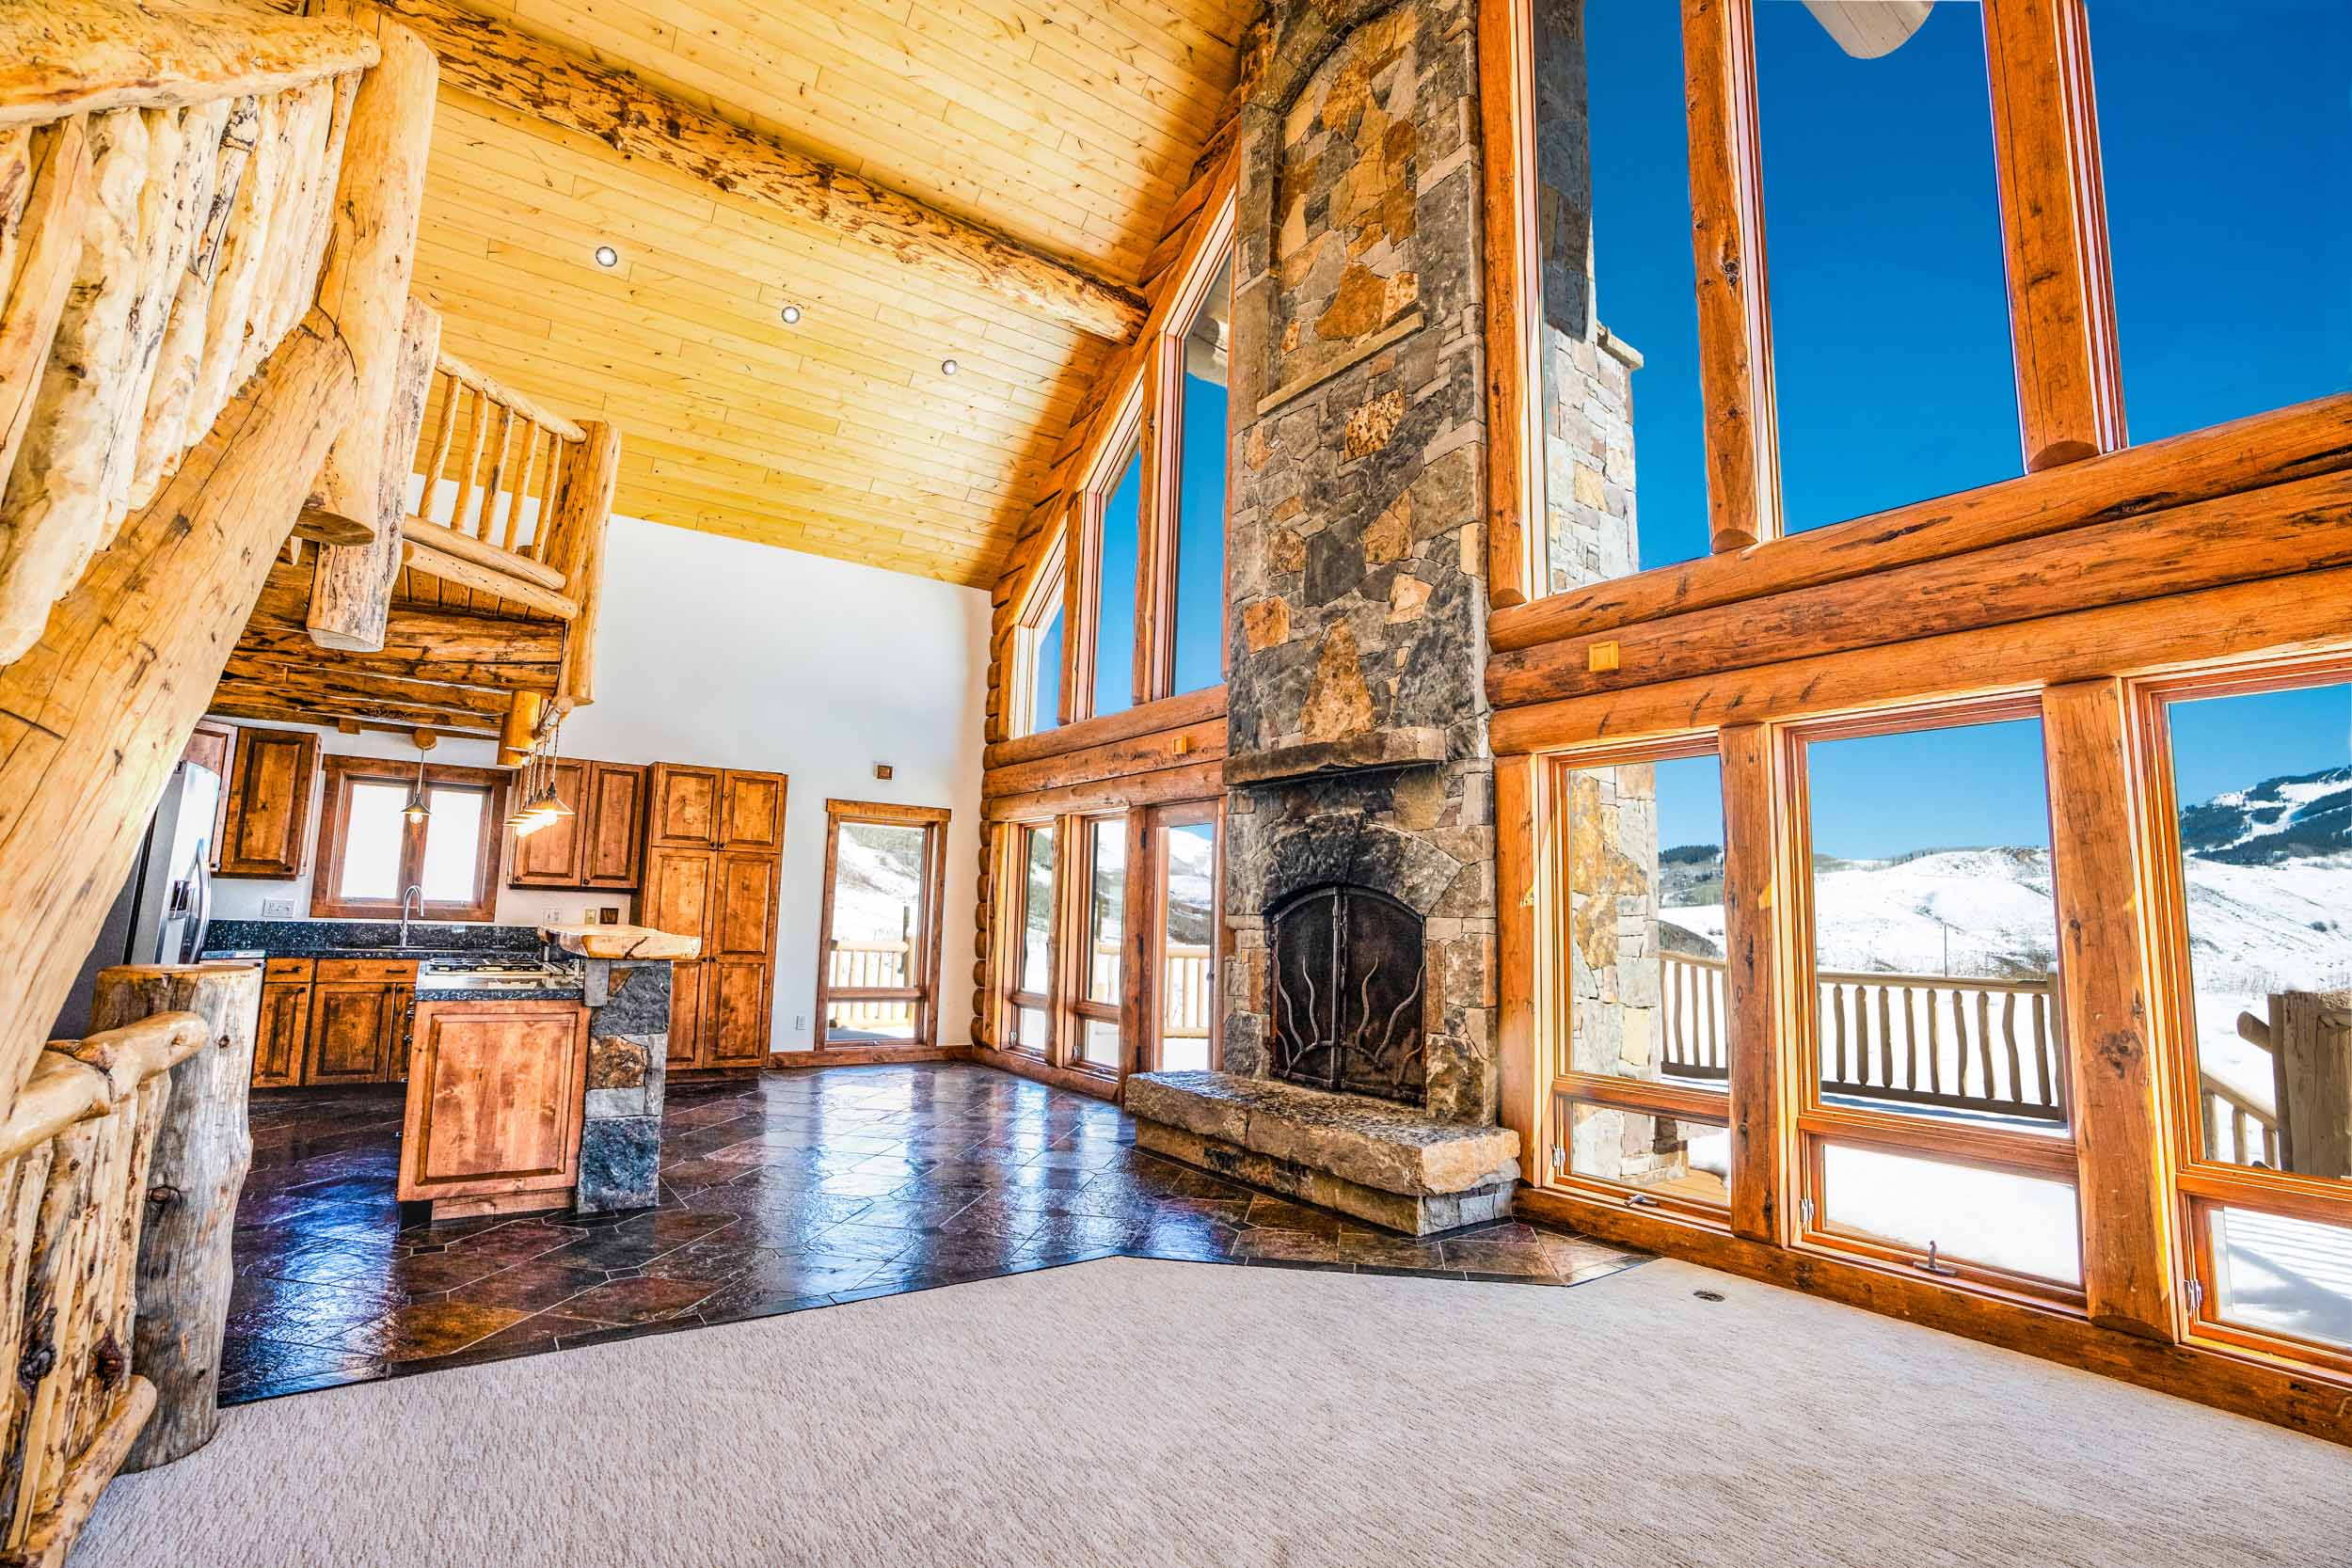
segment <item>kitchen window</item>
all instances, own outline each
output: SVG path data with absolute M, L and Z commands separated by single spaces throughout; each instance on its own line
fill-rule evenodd
M 393 760 L 331 756 L 325 759 L 320 855 L 313 880 L 310 911 L 313 918 L 399 918 L 407 890 L 420 892 L 407 911 L 419 918 L 447 921 L 487 921 L 493 918 L 507 775 L 496 769 L 429 764 L 421 768 Z M 421 820 L 411 821 L 406 814 L 412 800 L 427 807 Z

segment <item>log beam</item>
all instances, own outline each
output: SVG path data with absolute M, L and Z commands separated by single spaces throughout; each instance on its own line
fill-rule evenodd
M 1137 294 L 989 230 L 802 152 L 660 91 L 631 74 L 446 0 L 386 0 L 386 8 L 420 33 L 440 57 L 443 79 L 453 87 L 601 141 L 624 156 L 645 160 L 775 209 L 794 221 L 874 245 L 898 261 L 963 288 L 987 291 L 1033 314 L 1117 343 L 1133 341 L 1145 319 L 1146 304 Z
M 320 0 L 315 9 L 374 33 L 382 58 L 361 81 L 352 103 L 326 260 L 315 292 L 319 309 L 337 325 L 348 347 L 358 374 L 351 424 L 335 441 L 304 520 L 315 538 L 345 546 L 377 541 L 401 509 L 383 518 L 381 472 L 401 358 L 438 77 L 434 53 L 415 35 L 361 0 Z M 334 532 L 334 523 L 357 525 L 356 537 Z
M 44 636 L 32 651 L 0 671 L 0 972 L 12 978 L 0 1008 L 0 1090 L 11 1095 L 26 1077 L 134 856 L 147 818 L 184 745 L 334 435 L 347 423 L 353 401 L 353 362 L 329 322 L 314 311 L 282 342 L 149 506 L 126 519 L 115 541 L 52 611 Z
M 439 314 L 414 296 L 407 301 L 398 341 L 390 398 L 383 431 L 374 537 L 362 545 L 326 545 L 319 551 L 305 622 L 310 640 L 322 649 L 381 650 L 392 595 L 402 565 L 402 529 L 407 482 L 434 375 L 440 333 Z
M 266 95 L 376 62 L 376 46 L 365 32 L 342 24 L 239 10 L 230 16 L 94 0 L 41 0 L 38 5 L 0 7 L 0 124 L 41 122 L 77 112 L 183 106 L 235 95 Z

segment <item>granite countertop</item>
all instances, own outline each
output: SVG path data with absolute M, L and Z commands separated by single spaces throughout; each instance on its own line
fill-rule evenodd
M 421 975 L 413 992 L 417 1003 L 440 1002 L 581 1001 L 584 988 L 579 976 L 548 976 L 545 984 L 519 985 L 496 983 L 484 977 L 459 973 Z

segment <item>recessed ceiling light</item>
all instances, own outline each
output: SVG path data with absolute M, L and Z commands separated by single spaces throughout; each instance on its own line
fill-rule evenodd
M 609 244 L 596 245 L 593 253 L 594 260 L 599 267 L 611 269 L 616 266 L 620 258 L 616 248 Z
M 950 376 L 957 374 L 960 368 L 957 361 L 953 357 L 943 359 L 941 366 L 942 373 Z
M 786 325 L 797 325 L 802 318 L 802 310 L 798 305 L 787 303 L 781 309 L 781 318 Z

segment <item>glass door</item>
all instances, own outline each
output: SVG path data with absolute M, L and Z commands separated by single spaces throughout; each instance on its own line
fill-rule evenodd
M 1149 1070 L 1207 1070 L 1218 1067 L 1218 938 L 1221 927 L 1219 857 L 1220 805 L 1205 800 L 1155 807 L 1149 816 L 1151 974 L 1144 1003 L 1150 1013 L 1146 1066 Z

